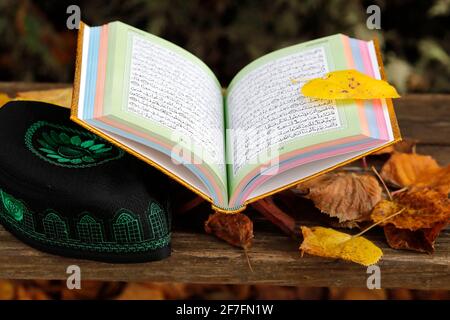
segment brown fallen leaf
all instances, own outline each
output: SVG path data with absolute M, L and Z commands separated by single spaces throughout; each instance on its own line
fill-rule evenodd
M 45 102 L 58 105 L 63 107 L 70 108 L 71 104 L 72 92 L 72 86 L 67 88 L 53 89 L 46 90 L 30 91 L 18 92 L 16 100 L 29 100 Z
M 410 191 L 399 193 L 394 196 L 394 201 L 382 200 L 374 207 L 371 217 L 374 222 L 378 222 L 398 211 L 404 209 L 402 213 L 392 218 L 385 222 L 381 223 L 381 225 L 391 224 L 398 228 L 412 230 L 416 230 L 424 228 L 432 228 L 435 223 L 446 221 L 450 218 L 450 200 L 443 194 L 431 189 L 423 189 L 425 190 Z
M 446 227 L 447 223 L 445 222 L 441 222 L 434 224 L 433 228 L 426 228 L 413 231 L 406 229 L 400 229 L 391 224 L 384 226 L 384 231 L 386 239 L 390 247 L 397 249 L 404 249 L 416 251 L 420 252 L 433 253 L 434 251 L 434 245 L 435 241 L 439 234 L 442 229 Z
M 404 153 L 415 153 L 417 142 L 418 144 L 419 140 L 406 138 L 394 144 L 384 148 L 375 152 L 371 153 L 371 155 L 375 155 L 392 154 L 395 152 Z
M 300 247 L 300 251 L 313 255 L 330 258 L 337 258 L 354 262 L 362 265 L 367 266 L 377 263 L 382 256 L 383 255 L 382 250 L 370 241 L 360 236 L 353 236 L 329 228 L 319 227 L 315 227 L 309 228 L 302 225 L 301 229 L 304 239 Z
M 384 226 L 385 235 L 388 243 L 392 248 L 399 249 L 407 249 L 431 253 L 434 251 L 434 243 L 439 233 L 448 223 L 450 216 L 450 201 L 445 194 L 431 189 L 424 189 L 420 190 L 411 190 L 394 195 L 393 201 L 384 200 L 376 205 L 371 215 L 374 222 L 381 222 L 380 225 Z M 388 221 L 382 222 L 386 217 L 399 210 L 403 211 Z
M 214 214 L 210 215 L 208 219 L 205 223 L 205 229 L 206 233 L 214 235 L 232 245 L 246 249 L 251 247 L 254 235 L 253 234 L 253 222 L 246 215 L 241 213 L 235 214 L 228 214 L 216 212 Z
M 414 187 L 421 188 L 430 188 L 444 194 L 450 194 L 450 165 L 446 166 L 448 167 L 444 167 L 433 170 L 427 171 L 420 175 L 414 183 Z
M 383 166 L 381 170 L 381 176 L 387 183 L 402 187 L 408 187 L 414 185 L 425 173 L 425 175 L 440 168 L 435 159 L 430 156 L 426 155 L 414 154 L 394 153 L 390 158 Z
M 297 191 L 303 194 L 314 202 L 315 206 L 323 212 L 332 217 L 337 217 L 340 223 L 349 221 L 358 222 L 370 220 L 370 214 L 373 208 L 382 198 L 382 190 L 376 178 L 367 174 L 357 174 L 349 172 L 341 172 L 339 173 L 333 173 L 325 174 L 313 179 L 300 184 L 296 187 Z

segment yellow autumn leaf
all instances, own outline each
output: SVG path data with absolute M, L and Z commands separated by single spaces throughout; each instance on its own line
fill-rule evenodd
M 370 241 L 360 236 L 352 237 L 351 235 L 328 228 L 320 227 L 315 227 L 309 228 L 302 225 L 301 229 L 304 239 L 299 249 L 303 252 L 313 255 L 329 258 L 337 258 L 354 262 L 362 265 L 367 266 L 377 263 L 383 254 L 381 249 Z
M 2 93 L 0 92 L 0 107 L 1 107 L 9 101 L 12 99 L 7 95 L 8 94 Z
M 308 97 L 324 99 L 369 99 L 392 98 L 396 98 L 400 97 L 395 88 L 387 82 L 383 80 L 378 80 L 364 74 L 355 70 L 344 70 L 340 71 L 335 71 L 328 73 L 322 78 L 316 78 L 308 81 L 301 89 L 302 94 Z

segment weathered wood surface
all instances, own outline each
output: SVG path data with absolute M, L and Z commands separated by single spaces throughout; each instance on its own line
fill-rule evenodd
M 179 225 L 175 230 L 172 243 L 173 253 L 170 258 L 158 262 L 139 264 L 108 264 L 89 261 L 63 258 L 37 251 L 20 242 L 0 227 L 0 279 L 65 279 L 67 266 L 75 264 L 81 267 L 83 279 L 92 279 L 122 281 L 139 280 L 203 283 L 257 283 L 287 285 L 318 286 L 366 287 L 366 268 L 351 263 L 308 256 L 301 257 L 298 251 L 298 241 L 287 237 L 262 218 L 252 215 L 255 220 L 255 240 L 249 255 L 254 272 L 250 271 L 243 251 L 205 234 L 200 231 L 202 218 L 194 212 L 191 220 L 198 220 L 195 229 Z M 384 256 L 380 263 L 382 288 L 395 287 L 429 289 L 450 289 L 450 229 L 443 231 L 436 243 L 436 252 L 432 255 L 389 249 L 381 232 L 376 230 L 366 236 L 383 249 Z M 430 154 L 442 164 L 450 164 L 450 95 L 409 95 L 395 102 L 398 119 L 403 136 L 417 139 L 421 141 L 417 149 L 419 153 Z M 0 83 L 0 91 L 12 94 L 17 91 L 55 88 L 55 85 L 40 85 Z M 303 217 L 302 224 L 311 225 L 318 223 L 309 217 Z

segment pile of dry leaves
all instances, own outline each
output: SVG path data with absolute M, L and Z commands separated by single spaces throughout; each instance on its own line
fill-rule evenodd
M 349 167 L 323 175 L 298 185 L 292 191 L 301 197 L 310 199 L 319 210 L 334 219 L 334 226 L 341 228 L 358 228 L 362 231 L 352 236 L 330 228 L 301 226 L 300 231 L 293 217 L 275 204 L 273 198 L 266 198 L 252 205 L 256 210 L 286 233 L 294 236 L 301 232 L 303 240 L 300 246 L 300 252 L 330 258 L 339 258 L 365 265 L 376 264 L 382 255 L 382 250 L 361 235 L 373 227 L 383 228 L 387 243 L 394 249 L 406 249 L 430 253 L 434 253 L 434 243 L 441 230 L 447 226 L 450 216 L 450 201 L 447 196 L 450 191 L 450 165 L 441 168 L 431 156 L 416 154 L 415 149 L 416 141 L 406 140 L 378 152 L 369 159 L 364 159 L 362 168 Z M 248 250 L 251 246 L 253 237 L 253 223 L 245 214 L 231 215 L 215 213 L 205 222 L 205 230 L 230 243 Z M 374 168 L 366 165 L 374 158 L 389 158 L 382 164 L 380 173 Z M 290 207 L 295 206 L 295 198 L 290 200 Z

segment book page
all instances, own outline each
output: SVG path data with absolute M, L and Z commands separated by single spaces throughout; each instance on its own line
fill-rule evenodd
M 138 116 L 152 121 L 171 130 L 171 138 L 176 143 L 183 143 L 190 147 L 191 151 L 198 150 L 196 155 L 208 162 L 214 162 L 219 168 L 222 174 L 225 175 L 224 158 L 224 143 L 223 102 L 220 88 L 214 80 L 201 68 L 191 61 L 180 54 L 151 41 L 137 34 L 133 34 L 129 77 L 128 98 L 125 108 L 126 111 Z
M 78 117 L 92 129 L 101 130 L 106 138 L 118 143 L 134 155 L 148 162 L 175 179 L 179 179 L 219 206 L 226 207 L 228 201 L 225 159 L 224 115 L 222 89 L 217 79 L 210 69 L 200 60 L 185 50 L 168 41 L 119 22 L 113 22 L 99 29 L 86 27 L 83 33 L 83 64 L 85 70 L 81 74 L 82 93 L 78 105 Z M 186 168 L 195 178 L 195 186 L 192 179 L 184 179 Z
M 234 84 L 228 94 L 227 99 L 228 124 L 231 147 L 230 161 L 232 165 L 232 176 L 236 176 L 243 167 L 251 162 L 258 162 L 257 158 L 263 151 L 271 149 L 275 153 L 283 151 L 283 146 L 293 140 L 308 136 L 315 135 L 341 127 L 341 122 L 335 102 L 330 100 L 318 100 L 305 97 L 298 91 L 301 85 L 309 79 L 322 76 L 329 71 L 325 49 L 323 46 L 317 46 L 264 63 L 245 75 Z

